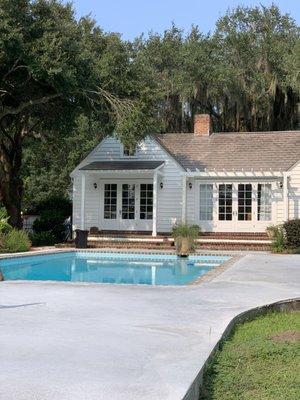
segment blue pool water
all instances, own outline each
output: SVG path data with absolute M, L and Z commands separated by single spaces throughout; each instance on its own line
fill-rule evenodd
M 92 282 L 102 283 L 125 284 L 166 285 L 183 285 L 188 284 L 217 266 L 228 260 L 231 257 L 221 256 L 190 256 L 187 258 L 181 258 L 171 254 L 104 253 L 84 252 L 77 251 L 55 254 L 28 256 L 0 260 L 0 268 L 5 280 L 28 280 L 51 281 Z

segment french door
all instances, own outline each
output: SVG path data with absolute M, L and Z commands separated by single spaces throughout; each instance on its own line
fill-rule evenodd
M 266 227 L 272 223 L 272 219 L 276 210 L 274 210 L 275 203 L 272 199 L 272 183 L 244 183 L 232 182 L 224 183 L 208 182 L 199 184 L 199 212 L 198 217 L 201 228 L 205 231 L 234 232 L 264 231 Z
M 138 183 L 135 181 L 113 181 L 111 182 L 103 183 L 101 193 L 101 225 L 100 229 L 107 230 L 152 230 L 153 206 L 153 184 L 149 182 Z

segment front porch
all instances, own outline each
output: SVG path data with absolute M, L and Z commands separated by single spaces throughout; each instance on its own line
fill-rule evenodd
M 85 229 L 92 226 L 102 230 L 117 231 L 130 231 L 134 232 L 143 231 L 151 233 L 153 237 L 157 237 L 157 215 L 158 193 L 158 186 L 163 176 L 162 169 L 164 165 L 163 161 L 107 161 L 103 162 L 95 162 L 81 168 L 81 190 L 80 229 Z

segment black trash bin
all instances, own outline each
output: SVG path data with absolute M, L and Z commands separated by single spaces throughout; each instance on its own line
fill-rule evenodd
M 88 235 L 89 231 L 88 230 L 84 230 L 76 229 L 75 232 L 76 232 L 75 245 L 76 248 L 87 248 Z

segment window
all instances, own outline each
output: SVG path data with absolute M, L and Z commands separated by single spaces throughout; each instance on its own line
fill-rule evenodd
M 129 220 L 135 219 L 135 185 L 133 184 L 123 184 L 122 187 L 122 219 L 131 219 Z
M 258 220 L 261 221 L 271 221 L 271 197 L 272 193 L 271 188 L 271 184 L 258 184 L 258 201 L 257 205 L 258 209 L 257 210 Z
M 221 221 L 228 220 L 232 220 L 232 184 L 220 184 L 219 187 L 219 220 Z
M 123 156 L 126 157 L 134 157 L 136 154 L 136 148 L 134 148 L 124 145 L 123 148 Z
M 200 184 L 199 187 L 200 191 L 199 196 L 199 208 L 200 206 L 199 215 L 199 219 L 202 221 L 209 221 L 213 220 L 213 185 L 211 184 Z
M 252 185 L 250 184 L 238 184 L 238 220 L 243 221 L 251 221 L 252 219 Z
M 105 184 L 104 199 L 104 218 L 107 219 L 116 219 L 117 209 L 117 184 Z
M 153 184 L 141 184 L 140 187 L 140 219 L 143 220 L 152 220 L 153 218 Z

